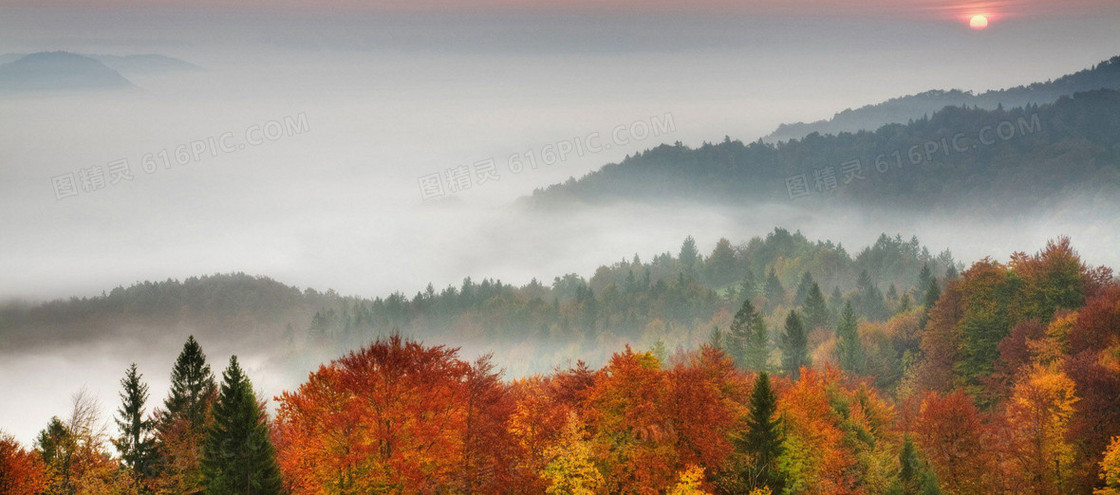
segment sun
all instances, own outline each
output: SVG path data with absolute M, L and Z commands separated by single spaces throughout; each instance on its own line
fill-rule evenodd
M 984 15 L 975 15 L 970 18 L 969 23 L 970 28 L 974 30 L 982 30 L 988 27 L 989 22 L 988 18 Z

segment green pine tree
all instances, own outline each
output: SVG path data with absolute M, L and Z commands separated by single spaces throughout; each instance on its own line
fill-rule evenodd
M 744 457 L 747 461 L 740 470 L 739 476 L 741 484 L 749 490 L 757 488 L 767 487 L 774 493 L 782 493 L 785 483 L 785 478 L 778 465 L 778 460 L 784 450 L 784 438 L 779 418 L 776 414 L 777 408 L 777 398 L 771 386 L 768 374 L 764 372 L 759 374 L 752 392 L 746 430 L 744 434 L 734 439 L 736 453 Z
M 863 356 L 863 351 L 858 332 L 858 322 L 850 301 L 845 303 L 836 332 L 837 342 L 836 349 L 838 361 L 841 369 L 845 371 L 858 373 L 862 370 Z
M 898 477 L 886 492 L 891 495 L 940 495 L 940 490 L 935 476 L 926 466 L 910 436 L 906 435 L 899 457 L 899 464 L 900 468 Z
M 155 477 L 158 458 L 153 434 L 154 424 L 151 419 L 146 418 L 145 405 L 149 396 L 147 385 L 142 382 L 142 375 L 138 372 L 136 364 L 132 363 L 121 382 L 123 390 L 120 394 L 121 406 L 118 410 L 115 421 L 120 431 L 120 436 L 113 440 L 113 444 L 119 453 L 123 463 L 131 472 L 136 490 L 142 491 L 143 479 Z
M 186 419 L 192 429 L 200 429 L 205 424 L 216 389 L 216 383 L 210 367 L 206 362 L 206 358 L 199 343 L 190 335 L 173 368 L 171 378 L 171 390 L 169 396 L 164 402 L 164 410 L 160 413 L 159 421 L 161 427 L 169 426 L 168 423 L 181 419 Z
M 198 342 L 191 335 L 185 344 L 174 365 L 171 377 L 171 390 L 162 410 L 157 413 L 156 426 L 156 435 L 162 473 L 161 478 L 166 490 L 182 493 L 197 493 L 202 490 L 201 463 L 201 448 L 216 393 L 214 377 Z
M 273 445 L 270 439 L 269 425 L 262 404 L 257 399 L 250 383 L 233 355 L 223 375 L 221 390 L 213 408 L 213 423 L 208 429 L 203 448 L 202 473 L 205 491 L 209 495 L 265 495 L 282 493 L 282 483 Z
M 761 371 L 766 369 L 769 353 L 769 336 L 761 315 L 747 298 L 743 303 L 739 310 L 734 317 L 725 341 L 728 353 L 741 368 Z
M 696 263 L 700 261 L 699 256 L 699 252 L 695 240 L 692 236 L 688 236 L 683 242 L 678 257 L 679 261 L 689 275 L 694 273 Z
M 920 328 L 924 329 L 929 319 L 929 314 L 940 298 L 940 290 L 937 282 L 935 278 L 930 278 L 924 294 L 923 302 L 925 309 L 920 320 Z
M 817 283 L 813 283 L 806 297 L 803 308 L 806 318 L 807 329 L 810 330 L 820 327 L 828 326 L 831 319 L 830 312 L 824 298 L 822 291 Z
M 806 332 L 800 318 L 795 311 L 790 310 L 785 323 L 784 333 L 781 337 L 782 357 L 782 370 L 795 379 L 799 377 L 801 367 L 808 366 L 810 362 Z
M 766 309 L 771 310 L 784 302 L 785 295 L 785 291 L 776 275 L 775 269 L 771 268 L 765 283 L 764 294 L 766 298 Z
M 815 283 L 810 273 L 805 271 L 796 289 L 793 305 L 800 306 L 804 304 L 809 294 L 810 289 Z
M 720 330 L 718 326 L 713 326 L 713 327 L 708 340 L 707 345 L 715 349 L 724 350 L 726 353 L 725 344 L 725 337 L 724 332 Z

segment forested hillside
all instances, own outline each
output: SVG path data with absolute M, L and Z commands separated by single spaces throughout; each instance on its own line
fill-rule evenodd
M 650 346 L 617 345 L 601 367 L 579 363 L 519 378 L 505 376 L 488 355 L 472 361 L 453 348 L 390 334 L 321 366 L 298 388 L 277 395 L 278 411 L 270 418 L 235 356 L 217 379 L 198 341 L 190 337 L 173 367 L 171 394 L 149 415 L 143 375 L 133 366 L 124 374 L 116 434 L 100 430 L 97 409 L 87 396 L 77 394 L 70 417 L 50 419 L 31 449 L 0 433 L 0 488 L 12 494 L 59 493 L 505 493 L 840 494 L 1119 493 L 1120 483 L 1120 282 L 1108 268 L 1087 266 L 1063 237 L 1034 254 L 1014 253 L 1006 263 L 984 258 L 959 274 L 912 243 L 886 237 L 851 259 L 839 248 L 780 230 L 737 251 L 723 244 L 705 258 L 686 240 L 679 255 L 647 266 L 675 269 L 680 289 L 738 303 L 727 327 L 716 325 L 704 341 L 667 350 L 660 341 Z M 619 280 L 645 280 L 621 262 L 564 294 L 565 306 L 599 300 L 594 287 L 608 294 Z M 495 301 L 498 294 L 526 291 L 492 282 L 419 299 Z M 432 310 L 420 303 L 375 301 L 373 308 L 398 307 L 420 315 Z M 582 331 L 620 325 L 597 311 Z M 879 293 L 877 284 L 910 280 L 905 289 Z M 823 297 L 819 280 L 842 287 L 835 298 Z M 788 264 L 813 270 L 782 282 Z M 755 268 L 769 271 L 759 287 L 748 283 Z M 742 277 L 739 289 L 725 268 Z
M 891 99 L 887 101 L 854 109 L 847 109 L 835 114 L 831 119 L 807 123 L 782 124 L 772 133 L 763 139 L 768 142 L 803 138 L 811 133 L 828 134 L 873 130 L 890 123 L 902 123 L 934 113 L 948 106 L 965 106 L 993 110 L 1001 107 L 1010 108 L 1052 103 L 1061 97 L 1099 89 L 1120 89 L 1120 57 L 1115 57 L 1090 68 L 1049 81 L 999 90 L 992 90 L 977 94 L 970 91 L 952 90 L 935 90 Z
M 1120 196 L 1120 93 L 1109 89 L 1076 94 L 1050 105 L 990 110 L 950 107 L 908 123 L 886 125 L 874 131 L 828 135 L 811 134 L 802 139 L 774 144 L 759 141 L 747 144 L 729 139 L 717 144 L 706 143 L 695 149 L 678 144 L 655 147 L 577 179 L 536 191 L 523 202 L 538 208 L 557 208 L 572 202 L 604 204 L 620 201 L 655 203 L 674 200 L 737 205 L 777 202 L 817 207 L 844 204 L 903 211 L 984 212 L 988 214 L 1029 214 L 1074 198 L 1084 200 L 1089 211 L 1116 211 L 1115 199 Z
M 857 315 L 879 320 L 922 299 L 930 279 L 955 275 L 958 266 L 949 251 L 933 254 L 916 240 L 882 235 L 875 244 L 853 253 L 829 241 L 811 241 L 798 233 L 776 228 L 772 233 L 737 245 L 723 238 L 705 255 L 689 237 L 677 253 L 663 253 L 647 261 L 635 257 L 601 267 L 588 277 L 578 274 L 561 275 L 547 283 L 534 280 L 521 286 L 486 278 L 438 289 L 432 286 L 411 296 L 400 292 L 370 299 L 293 288 L 269 279 L 237 274 L 203 277 L 119 287 L 101 296 L 36 305 L 12 304 L 0 309 L 0 337 L 9 351 L 49 346 L 60 342 L 91 341 L 109 336 L 142 340 L 160 338 L 164 334 L 189 332 L 212 341 L 253 343 L 285 353 L 312 351 L 341 352 L 394 333 L 425 340 L 450 341 L 478 350 L 520 357 L 500 362 L 516 374 L 547 370 L 568 358 L 604 363 L 613 348 L 630 343 L 648 346 L 660 341 L 668 349 L 692 347 L 708 339 L 713 327 L 726 330 L 744 299 L 758 306 L 772 326 L 781 322 L 786 308 L 803 303 L 815 285 L 831 321 L 839 313 L 843 299 L 853 299 Z

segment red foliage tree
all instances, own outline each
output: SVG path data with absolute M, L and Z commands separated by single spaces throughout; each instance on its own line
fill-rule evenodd
M 0 494 L 11 495 L 35 495 L 46 491 L 48 482 L 48 475 L 47 468 L 39 455 L 22 447 L 13 437 L 0 431 Z

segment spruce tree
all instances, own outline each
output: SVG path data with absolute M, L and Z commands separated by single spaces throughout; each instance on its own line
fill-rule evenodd
M 692 236 L 688 236 L 683 242 L 678 257 L 678 259 L 685 270 L 690 276 L 694 273 L 695 264 L 700 261 L 699 256 L 699 252 L 697 248 L 695 240 Z
M 769 357 L 769 336 L 761 315 L 747 298 L 734 318 L 725 340 L 727 351 L 741 368 L 753 370 L 764 370 Z
M 922 460 L 910 436 L 906 434 L 899 458 L 899 464 L 900 468 L 898 477 L 890 488 L 889 486 L 887 493 L 891 495 L 940 495 L 940 490 L 935 477 Z
M 863 352 L 858 333 L 858 322 L 850 301 L 845 303 L 836 332 L 837 342 L 836 350 L 839 364 L 842 370 L 856 373 L 860 372 L 863 359 Z
M 121 382 L 123 390 L 120 394 L 121 406 L 118 410 L 115 421 L 120 431 L 120 436 L 111 441 L 119 453 L 124 465 L 131 471 L 136 489 L 142 491 L 143 480 L 154 476 L 157 462 L 157 454 L 153 433 L 154 425 L 151 419 L 146 418 L 145 405 L 149 396 L 147 385 L 142 382 L 142 375 L 138 372 L 136 364 L 132 363 Z
M 914 293 L 916 298 L 922 295 L 922 291 L 925 291 L 928 286 L 929 282 L 933 277 L 933 275 L 928 262 L 922 264 L 923 265 L 919 273 L 916 288 L 918 292 Z
M 745 456 L 748 460 L 740 472 L 740 480 L 748 491 L 757 488 L 767 487 L 774 493 L 781 493 L 785 484 L 785 478 L 780 471 L 778 461 L 784 450 L 784 440 L 779 420 L 776 415 L 777 405 L 777 398 L 771 386 L 768 374 L 764 372 L 759 374 L 753 389 L 750 400 L 750 407 L 745 434 L 734 439 L 735 449 L 738 454 Z
M 216 392 L 214 377 L 198 342 L 191 336 L 187 341 L 174 366 L 171 377 L 171 391 L 164 403 L 163 410 L 157 414 L 156 427 L 162 474 L 160 478 L 161 490 L 179 493 L 197 493 L 202 489 L 201 464 L 201 448 L 205 435 L 205 429 Z
M 895 311 L 895 314 L 905 313 L 913 308 L 912 300 L 909 294 L 903 294 Z
M 257 399 L 250 383 L 233 355 L 224 374 L 219 396 L 213 407 L 213 421 L 207 432 L 203 448 L 202 473 L 205 492 L 209 495 L 269 495 L 282 493 L 282 485 L 274 448 L 270 439 L 269 425 L 262 405 Z
M 936 279 L 932 278 L 929 281 L 925 291 L 923 302 L 925 308 L 920 319 L 920 328 L 924 329 L 928 321 L 930 312 L 940 298 L 940 291 Z
M 764 291 L 766 299 L 766 308 L 772 309 L 784 302 L 785 293 L 784 289 L 776 275 L 776 270 L 772 267 L 766 279 Z
M 803 307 L 806 319 L 805 323 L 808 331 L 819 327 L 828 326 L 830 318 L 829 310 L 824 298 L 822 291 L 817 283 L 813 283 L 808 293 Z
M 171 377 L 171 390 L 169 396 L 164 402 L 164 410 L 160 415 L 160 427 L 166 427 L 169 423 L 179 419 L 186 419 L 192 428 L 201 428 L 206 421 L 216 388 L 215 380 L 201 347 L 192 335 L 188 339 L 174 366 Z
M 707 344 L 709 347 L 726 351 L 725 346 L 725 337 L 724 332 L 721 331 L 718 326 L 714 326 L 709 336 Z
M 804 272 L 796 289 L 793 305 L 800 306 L 804 304 L 809 294 L 810 289 L 814 283 L 812 276 L 809 272 Z
M 810 365 L 808 349 L 807 336 L 801 320 L 795 311 L 790 310 L 785 323 L 784 332 L 781 338 L 782 356 L 782 368 L 787 374 L 795 379 L 799 377 L 801 367 Z

